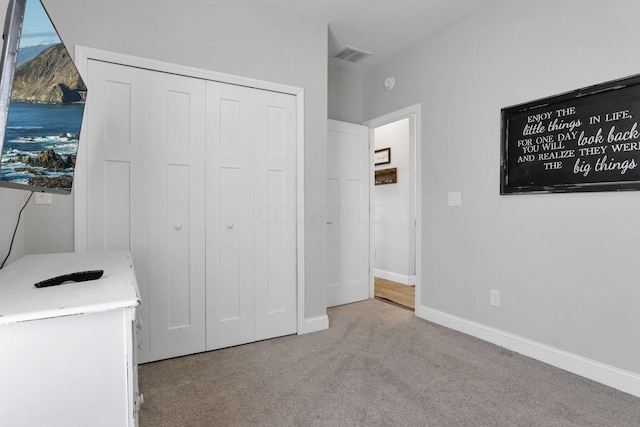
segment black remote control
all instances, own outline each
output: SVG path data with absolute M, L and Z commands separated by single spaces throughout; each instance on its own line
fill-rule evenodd
M 62 284 L 69 281 L 78 282 L 93 280 L 101 278 L 103 274 L 103 270 L 91 270 L 89 271 L 76 272 L 54 277 L 37 283 L 36 282 L 34 286 L 38 288 L 53 286 Z

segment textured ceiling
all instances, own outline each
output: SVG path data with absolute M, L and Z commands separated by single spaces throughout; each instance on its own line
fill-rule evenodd
M 467 16 L 495 0 L 260 0 L 303 16 L 314 17 L 327 22 L 329 27 L 329 43 L 328 50 L 329 56 L 347 46 L 373 53 L 354 64 L 341 60 L 330 58 L 332 63 L 362 70 L 387 59 L 446 27 Z

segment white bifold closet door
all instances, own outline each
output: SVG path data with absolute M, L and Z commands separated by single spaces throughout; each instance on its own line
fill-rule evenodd
M 148 175 L 149 129 L 149 105 L 150 81 L 148 72 L 139 68 L 127 67 L 105 62 L 90 60 L 87 65 L 87 83 L 91 88 L 91 94 L 88 98 L 83 127 L 83 135 L 79 150 L 84 153 L 85 163 L 79 155 L 78 166 L 85 169 L 85 191 L 78 192 L 80 182 L 73 183 L 75 203 L 86 209 L 84 217 L 75 219 L 85 226 L 76 231 L 77 234 L 86 236 L 78 245 L 89 251 L 131 250 L 142 303 L 138 312 L 140 330 L 139 359 L 142 363 L 149 360 L 149 313 L 150 309 L 149 262 L 149 179 Z
M 207 82 L 207 219 L 207 348 L 214 349 L 289 334 L 296 332 L 296 135 L 296 97 L 265 91 L 257 91 L 250 88 Z
M 131 249 L 142 296 L 141 315 L 142 320 L 140 362 L 157 360 L 289 334 L 297 332 L 296 211 L 296 96 L 91 60 L 88 65 L 88 84 L 91 88 L 87 123 L 87 250 Z
M 149 181 L 149 221 L 150 237 L 149 242 L 150 282 L 152 289 L 150 295 L 150 327 L 151 358 L 157 359 L 204 351 L 205 347 L 205 200 L 206 196 L 205 177 L 205 81 L 187 77 L 161 73 L 150 73 L 150 117 L 148 161 Z

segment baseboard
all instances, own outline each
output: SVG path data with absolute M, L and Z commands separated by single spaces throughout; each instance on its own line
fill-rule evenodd
M 298 334 L 303 334 L 315 332 L 328 329 L 329 327 L 329 319 L 327 315 L 322 315 L 324 316 L 319 316 L 305 319 L 304 322 L 303 330 L 298 332 Z
M 418 317 L 475 337 L 548 364 L 633 395 L 640 398 L 640 375 L 630 372 L 574 354 L 471 321 L 421 305 L 414 311 Z
M 374 269 L 374 276 L 387 280 L 406 285 L 415 286 L 416 276 L 410 276 L 382 270 L 378 269 Z

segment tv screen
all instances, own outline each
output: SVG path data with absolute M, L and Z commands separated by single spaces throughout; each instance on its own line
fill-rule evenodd
M 4 40 L 1 60 L 0 93 L 0 156 L 0 186 L 64 194 L 71 192 L 86 96 L 86 87 L 40 0 L 10 0 L 4 27 Z

